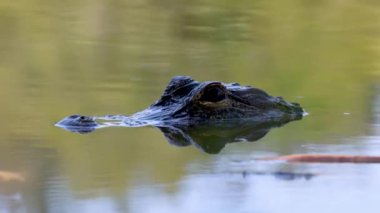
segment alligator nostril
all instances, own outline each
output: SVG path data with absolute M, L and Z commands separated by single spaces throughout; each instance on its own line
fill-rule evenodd
M 85 116 L 80 116 L 80 119 L 83 120 L 85 119 Z

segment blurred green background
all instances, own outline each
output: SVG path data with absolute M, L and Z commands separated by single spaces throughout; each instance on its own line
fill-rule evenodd
M 290 101 L 299 102 L 311 114 L 303 120 L 272 131 L 261 142 L 227 146 L 221 154 L 271 152 L 287 154 L 299 151 L 301 145 L 339 143 L 349 137 L 373 134 L 374 105 L 373 100 L 380 77 L 380 2 L 372 0 L 354 1 L 327 1 L 233 0 L 159 1 L 146 0 L 136 1 L 123 0 L 101 1 L 60 1 L 30 0 L 9 1 L 0 1 L 0 115 L 2 119 L 0 126 L 0 171 L 19 172 L 27 178 L 22 184 L 3 182 L 4 188 L 0 192 L 7 195 L 17 193 L 23 195 L 21 201 L 4 201 L 0 208 L 17 211 L 25 207 L 36 212 L 48 211 L 56 196 L 57 201 L 74 193 L 74 200 L 84 197 L 108 196 L 112 198 L 125 197 L 129 187 L 135 186 L 140 178 L 143 183 L 174 183 L 167 189 L 169 193 L 175 193 L 175 184 L 192 171 L 187 168 L 191 164 L 206 164 L 214 160 L 216 156 L 204 154 L 193 147 L 179 148 L 169 145 L 159 131 L 153 128 L 122 129 L 118 128 L 101 130 L 89 135 L 73 134 L 54 127 L 55 122 L 70 114 L 100 115 L 125 113 L 130 114 L 145 108 L 159 98 L 169 80 L 176 75 L 189 75 L 198 80 L 215 80 L 253 85 Z M 49 198 L 51 191 L 57 192 Z

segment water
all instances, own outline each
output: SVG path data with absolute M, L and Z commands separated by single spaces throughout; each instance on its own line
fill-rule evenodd
M 287 1 L 162 1 L 158 2 L 148 1 L 28 1 L 0 2 L 0 115 L 2 119 L 0 130 L 0 212 L 291 212 L 378 212 L 380 165 L 297 164 L 254 161 L 259 157 L 298 153 L 319 153 L 380 155 L 380 70 L 379 62 L 380 6 L 377 1 L 344 2 L 338 1 L 305 2 Z M 73 114 L 97 115 L 114 114 L 131 114 L 147 107 L 160 96 L 169 80 L 175 75 L 189 75 L 198 80 L 216 80 L 256 86 L 288 100 L 301 103 L 310 115 L 304 119 L 270 131 L 266 136 L 255 142 L 228 143 L 218 154 L 209 154 L 194 146 L 181 147 L 170 145 L 159 130 L 152 127 L 130 128 L 108 128 L 84 135 L 76 134 L 57 128 L 53 124 L 65 116 Z M 302 175 L 294 178 L 277 177 L 275 172 L 292 172 Z M 309 179 L 301 174 L 314 174 Z

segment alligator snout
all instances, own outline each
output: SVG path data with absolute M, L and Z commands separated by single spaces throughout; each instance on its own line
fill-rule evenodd
M 74 127 L 94 127 L 98 126 L 98 125 L 93 117 L 89 116 L 78 115 L 76 114 L 77 115 L 73 115 L 66 117 L 60 121 L 56 123 L 57 126 Z

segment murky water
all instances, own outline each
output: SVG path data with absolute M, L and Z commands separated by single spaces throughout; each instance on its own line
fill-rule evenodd
M 285 212 L 378 212 L 380 165 L 326 164 L 303 164 L 254 161 L 259 157 L 298 153 L 322 153 L 380 155 L 380 4 L 376 1 L 321 1 L 317 2 L 287 1 L 128 1 L 22 1 L 0 2 L 0 117 L 0 212 Z M 200 146 L 176 146 L 168 143 L 161 131 L 153 127 L 129 128 L 109 128 L 83 135 L 67 132 L 52 125 L 69 114 L 101 115 L 110 114 L 129 114 L 142 110 L 159 98 L 169 80 L 176 75 L 189 75 L 198 80 L 216 80 L 256 86 L 290 101 L 299 102 L 310 114 L 306 118 L 272 130 L 256 142 L 228 143 L 214 154 L 209 154 Z

